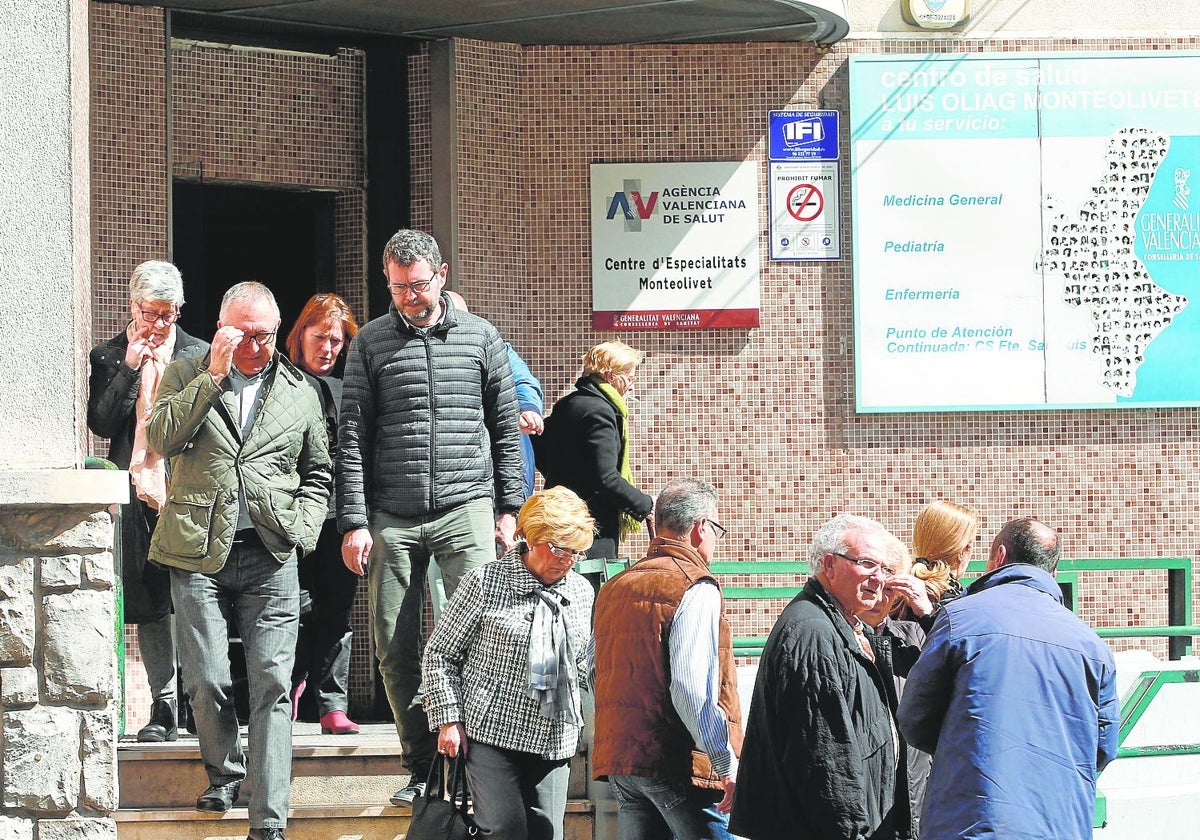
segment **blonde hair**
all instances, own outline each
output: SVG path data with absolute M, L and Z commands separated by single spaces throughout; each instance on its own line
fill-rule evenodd
M 924 582 L 931 599 L 937 601 L 951 586 L 951 579 L 957 576 L 960 557 L 965 549 L 971 546 L 975 538 L 979 522 L 977 511 L 968 506 L 944 500 L 936 500 L 920 512 L 913 526 L 913 551 L 916 556 L 912 573 Z
M 639 364 L 642 360 L 643 354 L 639 351 L 620 341 L 612 341 L 599 344 L 591 348 L 583 357 L 583 376 L 594 374 L 627 373 Z
M 567 487 L 559 485 L 533 494 L 523 505 L 517 517 L 517 532 L 530 545 L 549 543 L 576 550 L 587 550 L 592 544 L 596 528 L 595 522 L 585 502 Z

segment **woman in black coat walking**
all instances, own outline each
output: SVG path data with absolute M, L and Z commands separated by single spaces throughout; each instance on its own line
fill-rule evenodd
M 621 538 L 641 529 L 643 522 L 649 523 L 653 508 L 653 499 L 635 486 L 629 461 L 628 402 L 642 354 L 619 340 L 592 347 L 583 357 L 583 370 L 574 390 L 556 403 L 552 413 L 546 420 L 543 435 L 533 439 L 538 469 L 543 473 L 546 487 L 567 486 L 586 502 L 597 524 L 598 534 L 587 557 L 610 559 L 618 557 Z

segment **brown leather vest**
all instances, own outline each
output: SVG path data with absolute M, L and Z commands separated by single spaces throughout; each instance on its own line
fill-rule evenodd
M 593 773 L 597 779 L 616 774 L 671 779 L 691 778 L 694 785 L 720 790 L 720 779 L 712 771 L 708 756 L 698 749 L 671 702 L 668 651 L 670 626 L 685 592 L 698 581 L 706 579 L 717 583 L 698 553 L 683 543 L 659 538 L 652 542 L 648 556 L 603 586 L 597 598 L 594 617 L 596 697 Z M 718 701 L 728 720 L 729 740 L 735 755 L 741 755 L 742 723 L 730 629 L 722 604 L 719 632 L 720 690 Z

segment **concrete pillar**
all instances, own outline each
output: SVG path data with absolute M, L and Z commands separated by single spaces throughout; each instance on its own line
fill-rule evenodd
M 87 352 L 90 342 L 88 102 L 88 0 L 0 0 L 0 210 L 0 393 L 5 397 L 0 419 L 0 714 L 0 834 L 4 838 L 117 838 L 111 814 L 117 807 L 114 695 L 116 686 L 111 505 L 128 499 L 126 473 L 82 470 L 86 429 Z

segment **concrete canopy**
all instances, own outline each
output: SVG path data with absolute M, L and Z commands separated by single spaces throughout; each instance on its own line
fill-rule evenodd
M 810 41 L 827 45 L 842 39 L 848 32 L 846 0 L 484 0 L 447 0 L 438 3 L 427 0 L 126 0 L 136 5 L 153 5 L 175 10 L 216 14 L 227 18 L 311 25 L 354 32 L 422 39 L 466 38 L 531 45 L 545 45 Z

